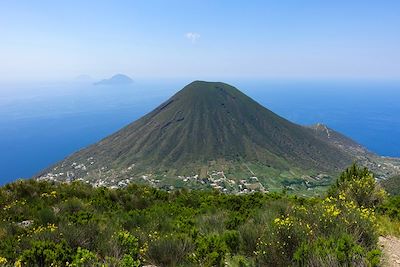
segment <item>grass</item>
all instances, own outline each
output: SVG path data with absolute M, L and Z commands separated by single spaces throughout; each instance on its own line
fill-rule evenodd
M 378 230 L 379 234 L 383 236 L 395 236 L 400 238 L 400 221 L 393 219 L 386 215 L 379 215 L 377 218 Z

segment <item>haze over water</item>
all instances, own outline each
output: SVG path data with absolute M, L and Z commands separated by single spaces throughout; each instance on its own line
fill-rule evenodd
M 71 83 L 42 83 L 14 85 L 0 85 L 0 168 L 0 185 L 22 177 L 30 177 L 42 169 L 76 151 L 105 137 L 150 111 L 192 80 L 138 80 L 132 86 L 94 86 L 90 83 L 77 82 Z M 372 151 L 381 155 L 400 157 L 400 106 L 397 101 L 400 97 L 400 82 L 326 81 L 289 81 L 223 80 L 235 86 L 272 111 L 296 123 L 308 125 L 320 122 L 352 138 Z

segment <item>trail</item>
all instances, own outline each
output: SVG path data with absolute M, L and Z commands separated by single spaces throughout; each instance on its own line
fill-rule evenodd
M 383 266 L 392 267 L 400 267 L 400 239 L 396 237 L 390 236 L 385 237 L 381 236 L 380 238 L 379 236 L 379 242 L 378 242 L 382 249 L 383 253 Z

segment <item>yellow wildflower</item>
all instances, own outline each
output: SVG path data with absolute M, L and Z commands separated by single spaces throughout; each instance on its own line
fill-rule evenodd
M 8 260 L 7 262 L 7 259 L 1 256 L 0 257 L 0 264 L 3 265 L 7 264 Z

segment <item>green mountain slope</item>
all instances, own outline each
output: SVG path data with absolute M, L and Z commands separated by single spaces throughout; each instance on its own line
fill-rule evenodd
M 347 153 L 357 156 L 363 155 L 364 156 L 368 155 L 372 156 L 374 154 L 353 140 L 347 137 L 340 133 L 335 131 L 327 126 L 320 123 L 318 123 L 309 127 L 308 127 L 313 133 L 315 136 L 323 141 L 331 144 L 339 148 Z
M 337 168 L 341 168 L 348 163 L 350 159 L 335 149 L 316 139 L 301 127 L 286 120 L 266 109 L 233 87 L 222 83 L 193 82 L 147 115 L 130 125 L 78 154 L 84 157 L 107 157 L 117 165 L 129 165 L 139 161 L 154 165 L 171 166 L 179 168 L 183 164 L 194 162 L 204 162 L 220 158 L 232 160 L 239 158 L 247 160 L 255 160 L 278 167 L 283 159 L 299 166 L 312 167 L 319 167 L 324 170 L 331 170 Z
M 400 175 L 396 176 L 394 176 L 387 179 L 381 181 L 381 184 L 384 189 L 390 194 L 394 196 L 396 195 L 400 195 Z
M 295 178 L 304 175 L 333 174 L 350 164 L 355 156 L 336 144 L 327 141 L 312 129 L 294 124 L 265 108 L 235 88 L 227 84 L 216 82 L 195 81 L 188 85 L 154 110 L 126 127 L 97 143 L 76 153 L 42 173 L 41 177 L 52 177 L 58 172 L 57 179 L 81 178 L 93 181 L 101 179 L 118 181 L 122 179 L 156 175 L 162 179 L 179 176 L 196 176 L 206 178 L 217 171 L 222 178 L 227 178 L 224 172 L 236 180 L 252 176 L 274 179 L 280 176 L 284 178 Z

